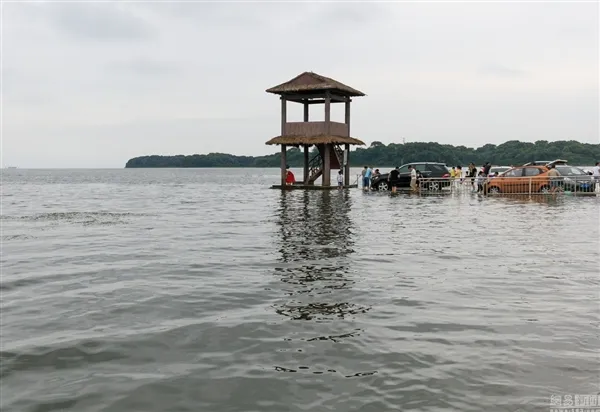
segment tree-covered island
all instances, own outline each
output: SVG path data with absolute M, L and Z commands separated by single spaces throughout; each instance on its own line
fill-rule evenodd
M 395 166 L 411 162 L 423 161 L 442 162 L 448 165 L 465 165 L 471 162 L 482 164 L 487 161 L 497 165 L 506 165 L 521 164 L 535 160 L 545 160 L 564 159 L 575 165 L 593 165 L 600 160 L 600 144 L 582 143 L 574 140 L 549 142 L 541 140 L 534 143 L 512 140 L 499 145 L 487 144 L 477 148 L 470 148 L 463 146 L 444 145 L 433 142 L 416 142 L 401 144 L 394 143 L 387 145 L 375 141 L 367 148 L 359 148 L 351 152 L 351 164 L 358 167 L 363 165 L 382 166 Z M 198 154 L 190 155 L 164 156 L 156 155 L 135 157 L 127 161 L 125 168 L 200 168 L 223 167 L 280 167 L 280 153 L 261 156 L 239 156 L 221 153 L 211 153 L 203 155 Z M 303 155 L 299 148 L 289 148 L 287 155 L 288 164 L 292 167 L 302 167 Z

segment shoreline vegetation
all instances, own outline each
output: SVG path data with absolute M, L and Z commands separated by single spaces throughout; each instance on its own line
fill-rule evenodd
M 441 162 L 449 166 L 466 165 L 471 162 L 478 164 L 489 162 L 496 165 L 507 165 L 522 164 L 535 160 L 543 160 L 566 159 L 570 164 L 592 165 L 600 160 L 600 144 L 582 143 L 574 140 L 549 142 L 541 140 L 534 143 L 511 140 L 499 145 L 487 144 L 477 148 L 470 148 L 463 146 L 444 145 L 433 142 L 414 142 L 402 144 L 392 143 L 388 145 L 375 141 L 367 148 L 358 148 L 350 152 L 350 163 L 358 168 L 364 165 L 386 165 L 393 167 L 412 162 L 422 161 Z M 256 168 L 280 167 L 280 152 L 262 156 L 243 156 L 221 153 L 167 156 L 153 155 L 136 157 L 127 161 L 125 168 L 220 168 L 225 167 Z M 287 153 L 287 163 L 292 167 L 303 167 L 303 154 L 301 149 L 291 147 Z M 313 154 L 316 149 L 312 147 Z

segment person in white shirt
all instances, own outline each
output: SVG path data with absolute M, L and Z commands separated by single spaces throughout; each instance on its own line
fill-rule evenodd
M 418 191 L 417 186 L 417 172 L 415 168 L 411 165 L 410 164 L 408 168 L 410 171 L 411 178 L 410 183 L 411 191 L 415 191 L 414 192 Z
M 342 189 L 343 188 L 344 178 L 343 171 L 341 170 L 339 170 L 337 177 L 338 189 Z

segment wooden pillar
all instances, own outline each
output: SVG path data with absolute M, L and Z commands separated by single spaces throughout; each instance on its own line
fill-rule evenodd
M 309 120 L 309 105 L 306 101 L 303 105 L 304 105 L 304 122 L 308 122 Z
M 323 162 L 322 185 L 325 186 L 330 186 L 331 184 L 330 180 L 331 176 L 331 166 L 330 168 L 331 160 L 331 150 L 332 144 L 325 144 L 323 152 Z
M 351 100 L 348 96 L 348 98 L 346 98 L 345 107 L 345 124 L 347 125 L 347 129 L 348 137 L 350 136 L 350 106 Z
M 287 104 L 286 106 L 287 101 L 285 97 L 283 95 L 281 98 L 281 136 L 285 135 L 285 127 L 287 120 Z
M 344 170 L 344 185 L 349 186 L 350 184 L 350 145 L 345 143 L 344 152 L 347 161 Z M 350 105 L 351 101 L 350 97 L 347 97 L 345 103 L 345 123 L 347 126 L 347 136 L 350 137 Z
M 309 147 L 308 145 L 304 145 L 304 185 L 308 184 L 309 174 Z
M 284 143 L 281 146 L 281 185 L 285 187 L 286 175 L 286 171 L 287 161 L 286 157 L 287 153 L 287 147 Z
M 331 102 L 331 96 L 329 91 L 326 92 L 325 103 L 325 122 L 326 134 L 330 136 L 330 122 Z
M 344 147 L 344 152 L 346 159 L 346 163 L 344 167 L 344 185 L 349 187 L 350 183 L 350 144 L 346 143 Z

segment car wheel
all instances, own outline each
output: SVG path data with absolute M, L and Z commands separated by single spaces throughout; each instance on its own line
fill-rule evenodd
M 497 194 L 501 193 L 500 189 L 498 187 L 494 186 L 488 188 L 488 193 L 491 194 Z
M 540 193 L 546 194 L 550 193 L 550 189 L 549 186 L 542 186 L 540 189 Z
M 440 190 L 440 187 L 439 183 L 435 182 L 430 182 L 428 185 L 428 190 L 435 191 Z
M 378 190 L 382 191 L 386 191 L 390 188 L 389 187 L 387 182 L 383 181 L 383 182 L 378 183 L 376 187 L 377 187 Z

